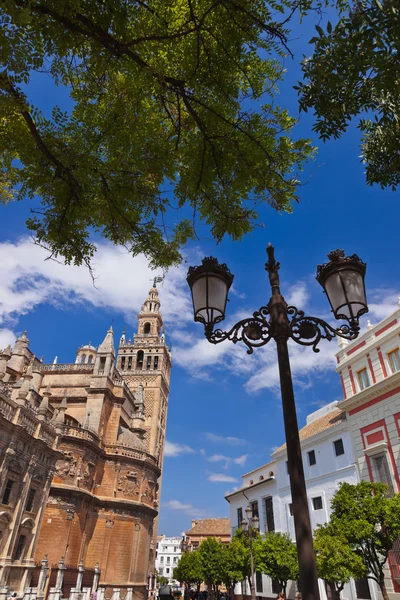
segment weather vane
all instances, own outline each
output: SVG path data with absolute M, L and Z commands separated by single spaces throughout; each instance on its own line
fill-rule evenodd
M 163 281 L 164 277 L 162 276 L 155 276 L 153 279 L 153 287 L 157 287 L 157 283 L 159 283 Z

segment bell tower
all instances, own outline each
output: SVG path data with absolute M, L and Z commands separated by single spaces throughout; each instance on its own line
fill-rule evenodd
M 136 395 L 143 395 L 144 407 L 144 422 L 146 449 L 151 454 L 156 457 L 158 464 L 162 467 L 170 382 L 171 356 L 165 340 L 162 316 L 160 312 L 160 302 L 155 281 L 144 303 L 138 316 L 138 328 L 132 339 L 127 340 L 125 333 L 121 337 L 118 351 L 117 368 L 131 390 Z M 143 389 L 138 389 L 140 385 Z

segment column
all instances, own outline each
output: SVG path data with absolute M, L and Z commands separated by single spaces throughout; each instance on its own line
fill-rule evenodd
M 99 563 L 96 563 L 94 571 L 94 574 L 92 587 L 92 591 L 95 592 L 97 591 L 100 577 L 101 571 L 99 567 Z
M 80 590 L 79 591 L 82 589 L 83 575 L 83 574 L 85 570 L 82 559 L 79 563 L 78 568 L 78 573 L 76 585 L 76 590 Z
M 47 555 L 45 555 L 41 562 L 41 568 L 38 581 L 37 592 L 37 598 L 43 598 L 44 596 L 44 592 L 49 570 L 48 565 L 48 559 Z

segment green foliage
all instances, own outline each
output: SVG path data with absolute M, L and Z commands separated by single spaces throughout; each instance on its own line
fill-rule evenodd
M 256 207 L 265 202 L 278 210 L 291 211 L 303 165 L 314 153 L 308 139 L 292 140 L 291 132 L 296 120 L 273 101 L 284 71 L 276 56 L 285 52 L 287 32 L 278 20 L 292 4 L 292 0 L 258 0 L 254 2 L 201 0 L 149 0 L 143 3 L 118 0 L 6 0 L 1 3 L 0 116 L 0 191 L 2 200 L 41 197 L 41 205 L 27 222 L 39 242 L 70 263 L 89 263 L 96 249 L 88 236 L 94 233 L 127 247 L 133 255 L 144 251 L 153 266 L 167 267 L 181 260 L 180 247 L 195 234 L 196 221 L 205 222 L 218 242 L 227 234 L 236 241 L 254 228 L 258 216 Z M 33 73 L 36 79 L 47 77 L 70 96 L 71 108 L 66 113 L 55 105 L 51 114 L 43 114 L 28 96 Z
M 331 528 L 342 538 L 346 540 L 353 551 L 359 555 L 362 560 L 369 578 L 375 580 L 381 588 L 382 594 L 387 598 L 384 580 L 384 566 L 395 541 L 400 537 L 400 496 L 397 494 L 391 497 L 387 497 L 387 485 L 378 483 L 370 483 L 364 481 L 356 485 L 342 483 L 332 500 Z
M 361 115 L 359 126 L 362 133 L 362 160 L 366 165 L 366 179 L 368 184 L 378 183 L 383 187 L 391 186 L 394 191 L 400 182 L 400 70 L 398 58 L 398 43 L 400 36 L 400 3 L 396 0 L 358 0 L 353 3 L 345 3 L 340 8 L 344 9 L 335 28 L 329 22 L 325 33 L 318 25 L 317 34 L 311 41 L 314 45 L 314 54 L 303 62 L 304 83 L 299 83 L 300 105 L 302 110 L 313 109 L 317 118 L 314 129 L 323 140 L 340 137 L 346 130 L 352 118 Z
M 222 571 L 222 581 L 228 589 L 232 591 L 236 583 L 246 580 L 250 575 L 250 552 L 248 542 L 244 536 L 238 532 L 229 544 L 223 547 L 222 558 L 222 562 L 223 566 Z
M 266 574 L 273 579 L 278 581 L 281 589 L 285 594 L 288 580 L 297 580 L 299 576 L 299 571 L 297 553 L 295 544 L 291 540 L 288 534 L 284 534 L 277 532 L 270 532 L 265 534 L 265 537 L 257 539 L 254 545 L 256 570 Z
M 213 584 L 216 588 L 223 581 L 224 573 L 224 551 L 222 543 L 214 537 L 210 537 L 203 541 L 200 545 L 197 551 L 199 555 L 203 579 L 208 585 Z
M 338 599 L 340 598 L 340 593 L 343 589 L 345 584 L 349 582 L 351 578 L 357 579 L 366 575 L 366 568 L 361 558 L 350 546 L 346 538 L 342 534 L 341 530 L 330 523 L 318 527 L 315 532 L 314 543 L 314 547 L 316 554 L 317 568 L 319 577 L 327 581 L 335 591 Z
M 169 581 L 167 577 L 158 574 L 160 573 L 156 572 L 156 579 L 157 583 L 161 586 L 163 585 L 167 585 Z
M 187 584 L 188 586 L 193 585 L 199 586 L 203 580 L 203 575 L 199 552 L 195 551 L 193 552 L 187 552 L 182 554 L 178 564 L 173 571 L 173 578 L 179 582 Z

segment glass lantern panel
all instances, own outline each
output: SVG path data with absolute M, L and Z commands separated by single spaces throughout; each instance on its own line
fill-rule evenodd
M 346 303 L 346 300 L 342 284 L 339 273 L 337 272 L 329 276 L 326 280 L 324 286 L 333 310 L 335 314 L 338 308 Z M 340 312 L 343 313 L 342 309 Z
M 207 276 L 203 276 L 197 278 L 194 282 L 192 286 L 192 291 L 194 311 L 196 315 L 200 309 L 205 309 L 207 300 L 206 287 Z
M 208 307 L 214 309 L 218 316 L 223 315 L 225 310 L 228 289 L 225 280 L 219 277 L 213 276 L 208 276 Z
M 357 271 L 345 270 L 342 273 L 342 277 L 343 283 L 345 287 L 349 302 L 354 303 L 363 307 L 366 305 L 366 300 L 364 288 L 364 279 L 362 274 Z

